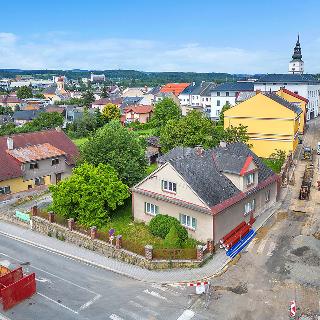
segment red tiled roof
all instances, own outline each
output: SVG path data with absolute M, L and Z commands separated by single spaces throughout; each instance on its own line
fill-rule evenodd
M 75 164 L 76 159 L 79 157 L 79 152 L 77 148 L 73 142 L 68 138 L 64 132 L 53 129 L 51 130 L 28 133 L 18 134 L 12 135 L 13 140 L 14 148 L 23 148 L 31 145 L 35 145 L 47 143 L 51 144 L 52 146 L 61 150 L 66 153 L 66 160 L 68 164 Z M 1 181 L 22 176 L 21 165 L 17 160 L 7 153 L 7 136 L 2 136 L 0 139 L 0 157 L 1 161 L 0 166 L 0 181 Z
M 243 166 L 243 167 L 240 172 L 240 175 L 243 176 L 246 172 L 253 159 L 253 157 L 252 156 L 248 156 Z
M 15 148 L 11 150 L 7 150 L 7 153 L 18 160 L 19 162 L 24 163 L 39 160 L 65 155 L 65 152 L 53 146 L 49 143 L 46 143 L 42 144 L 35 145 L 19 148 Z
M 152 112 L 153 110 L 152 106 L 148 105 L 134 105 L 126 108 L 125 111 L 126 113 L 131 112 L 133 112 L 137 114 L 146 114 Z
M 164 92 L 163 93 L 167 92 L 171 92 L 177 96 L 187 87 L 191 84 L 189 83 L 169 83 L 167 84 L 161 88 L 160 92 Z
M 57 112 L 61 114 L 64 113 L 65 109 L 64 111 L 64 108 L 51 106 L 47 106 L 45 109 L 45 111 L 50 113 L 53 112 Z
M 279 90 L 281 90 L 285 93 L 286 93 L 294 97 L 307 103 L 309 102 L 309 100 L 301 96 L 300 95 L 293 92 L 287 89 L 283 88 L 281 89 Z
M 15 96 L 2 95 L 4 96 L 0 96 L 0 103 L 6 104 L 7 103 L 13 103 L 20 104 L 21 102 L 21 100 Z

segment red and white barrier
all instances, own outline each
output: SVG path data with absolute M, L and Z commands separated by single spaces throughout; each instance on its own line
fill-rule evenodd
M 205 282 L 195 282 L 187 283 L 187 286 L 191 287 L 196 286 L 208 285 L 210 283 L 207 281 L 203 281 Z

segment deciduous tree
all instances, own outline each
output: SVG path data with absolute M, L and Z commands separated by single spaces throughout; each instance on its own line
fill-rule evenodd
M 119 120 L 121 115 L 119 107 L 114 104 L 110 103 L 107 103 L 104 107 L 102 111 L 102 116 L 106 123 L 110 122 L 112 120 Z
M 17 97 L 20 99 L 24 99 L 31 98 L 33 97 L 32 88 L 27 86 L 24 86 L 20 87 L 17 91 Z

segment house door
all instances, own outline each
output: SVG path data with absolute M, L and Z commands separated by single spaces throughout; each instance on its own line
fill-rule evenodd
M 56 176 L 56 184 L 58 184 L 61 180 L 61 173 L 57 173 Z

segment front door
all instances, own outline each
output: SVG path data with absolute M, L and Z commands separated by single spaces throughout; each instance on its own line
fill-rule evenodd
M 61 173 L 57 173 L 56 176 L 56 184 L 58 184 L 61 180 Z

